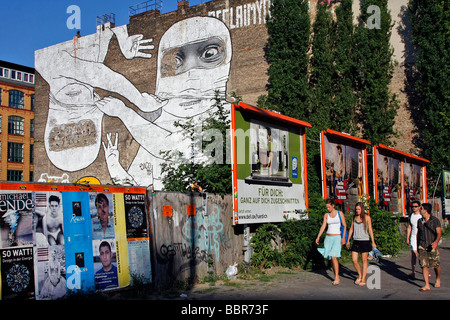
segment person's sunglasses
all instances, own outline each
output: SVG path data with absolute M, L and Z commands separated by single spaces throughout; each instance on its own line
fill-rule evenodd
M 411 206 L 414 208 L 421 207 L 417 205 L 416 205 Z

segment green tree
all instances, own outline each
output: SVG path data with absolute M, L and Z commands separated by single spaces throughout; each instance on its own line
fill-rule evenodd
M 307 139 L 308 160 L 307 164 L 308 176 L 308 189 L 312 192 L 320 192 L 321 189 L 320 184 L 321 176 L 320 165 L 320 146 L 317 142 L 321 131 L 332 127 L 336 122 L 333 104 L 334 93 L 333 90 L 333 78 L 335 74 L 333 47 L 333 20 L 331 14 L 326 4 L 317 3 L 317 11 L 316 18 L 313 25 L 313 32 L 311 50 L 309 85 L 310 94 L 307 118 L 313 127 L 307 129 Z
M 357 126 L 355 119 L 355 113 L 356 97 L 354 91 L 354 76 L 355 72 L 354 53 L 354 30 L 352 6 L 352 0 L 342 0 L 341 4 L 336 9 L 336 21 L 334 24 L 334 49 L 335 72 L 333 80 L 334 85 L 333 90 L 334 94 L 333 109 L 332 108 L 334 122 L 332 129 L 342 132 L 346 132 L 352 135 L 356 133 Z
M 355 44 L 354 48 L 356 68 L 355 71 L 356 79 L 356 91 L 358 99 L 358 122 L 362 128 L 362 137 L 370 141 L 374 144 L 382 143 L 389 145 L 391 139 L 395 134 L 394 125 L 398 107 L 396 96 L 391 94 L 389 90 L 389 86 L 393 74 L 394 66 L 392 58 L 393 50 L 390 45 L 390 41 L 392 25 L 390 13 L 387 8 L 387 0 L 374 0 L 372 1 L 364 1 L 361 6 L 361 14 L 359 18 L 359 22 L 355 32 Z M 380 17 L 379 21 L 373 21 L 373 19 Z
M 218 92 L 216 92 L 212 111 L 206 119 L 201 123 L 201 127 L 191 119 L 191 120 L 185 123 L 176 122 L 175 126 L 179 127 L 186 132 L 186 137 L 190 140 L 191 148 L 194 152 L 189 152 L 187 155 L 178 150 L 173 150 L 162 152 L 162 155 L 165 161 L 161 167 L 163 178 L 164 189 L 168 191 L 176 191 L 187 192 L 191 190 L 191 184 L 196 183 L 205 191 L 222 195 L 232 193 L 232 179 L 230 154 L 229 132 L 230 120 L 229 115 L 230 111 L 225 106 L 226 102 L 221 99 Z
M 422 150 L 423 157 L 430 160 L 430 176 L 437 178 L 441 166 L 450 166 L 450 131 L 448 125 L 450 110 L 450 85 L 449 81 L 450 73 L 450 2 L 443 0 L 410 0 L 409 9 L 412 27 L 413 42 L 416 50 L 415 61 L 417 68 L 417 80 L 415 84 L 415 89 L 418 100 L 418 108 L 423 116 L 416 120 L 419 137 L 416 143 Z
M 308 1 L 302 0 L 274 0 L 271 2 L 270 13 L 266 24 L 269 37 L 266 50 L 266 58 L 270 65 L 268 71 L 268 93 L 266 104 L 271 106 L 274 109 L 286 115 L 299 119 L 305 119 L 307 114 L 308 94 L 308 69 L 311 26 L 308 10 Z
M 317 5 L 317 12 L 316 19 L 313 25 L 312 53 L 310 63 L 310 75 L 309 80 L 310 94 L 310 102 L 308 116 L 308 121 L 314 126 L 312 131 L 317 138 L 320 130 L 325 130 L 332 127 L 336 120 L 334 111 L 332 107 L 334 94 L 333 89 L 333 77 L 335 73 L 332 39 L 333 22 L 331 12 L 327 10 L 327 6 L 319 2 Z

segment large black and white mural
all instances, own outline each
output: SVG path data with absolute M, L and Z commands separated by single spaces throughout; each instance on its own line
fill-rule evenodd
M 152 44 L 153 39 L 144 39 L 141 34 L 128 35 L 127 26 L 99 28 L 95 34 L 76 38 L 67 42 L 40 50 L 36 52 L 36 69 L 49 85 L 49 102 L 44 141 L 47 155 L 52 164 L 59 169 L 70 173 L 86 168 L 92 164 L 103 149 L 110 178 L 117 183 L 129 183 L 142 186 L 151 186 L 158 190 L 162 189 L 160 165 L 162 161 L 161 151 L 172 150 L 188 151 L 190 142 L 185 137 L 185 132 L 173 124 L 177 122 L 201 120 L 209 115 L 217 91 L 223 99 L 226 95 L 226 85 L 229 77 L 232 48 L 230 33 L 224 22 L 214 17 L 193 17 L 176 22 L 162 35 L 157 50 Z M 129 79 L 104 64 L 110 41 L 115 34 L 123 56 L 127 59 L 141 58 L 154 59 L 157 51 L 156 92 L 140 92 Z M 140 147 L 132 163 L 125 169 L 119 162 L 122 149 L 118 142 L 120 133 L 111 128 L 102 128 L 103 115 L 119 118 Z M 96 91 L 98 87 L 113 94 L 102 98 Z M 123 101 L 128 101 L 139 109 L 132 109 Z M 102 142 L 103 130 L 107 130 L 106 137 Z

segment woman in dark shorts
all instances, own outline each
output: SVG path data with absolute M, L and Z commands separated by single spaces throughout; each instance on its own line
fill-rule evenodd
M 347 248 L 350 248 L 350 239 L 353 235 L 353 243 L 351 248 L 353 264 L 358 274 L 358 278 L 355 280 L 355 284 L 361 286 L 366 285 L 366 279 L 368 267 L 368 255 L 371 250 L 376 247 L 373 233 L 372 224 L 370 216 L 365 213 L 364 205 L 359 201 L 355 206 L 355 216 L 353 217 L 351 227 L 350 227 L 348 240 L 346 244 Z M 361 254 L 362 266 L 362 271 L 358 260 L 359 254 Z

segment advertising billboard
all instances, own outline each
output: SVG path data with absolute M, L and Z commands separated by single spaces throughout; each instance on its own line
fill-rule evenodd
M 369 194 L 368 187 L 367 153 L 366 148 L 371 142 L 329 129 L 326 131 L 322 131 L 320 138 L 321 147 L 322 179 L 322 194 L 324 199 L 333 198 L 336 200 L 336 208 L 347 214 L 354 211 L 356 203 L 363 200 Z
M 374 192 L 375 200 L 381 208 L 394 214 L 398 214 L 405 216 L 410 215 L 412 202 L 416 200 L 422 203 L 427 201 L 426 164 L 430 161 L 380 144 L 373 147 L 374 183 Z
M 251 106 L 241 102 L 239 105 L 232 105 L 233 192 L 234 196 L 233 208 L 234 212 L 233 224 L 246 224 L 276 222 L 281 222 L 287 219 L 307 219 L 307 208 L 308 204 L 307 187 L 305 127 L 312 127 L 309 123 L 292 118 L 270 111 Z

